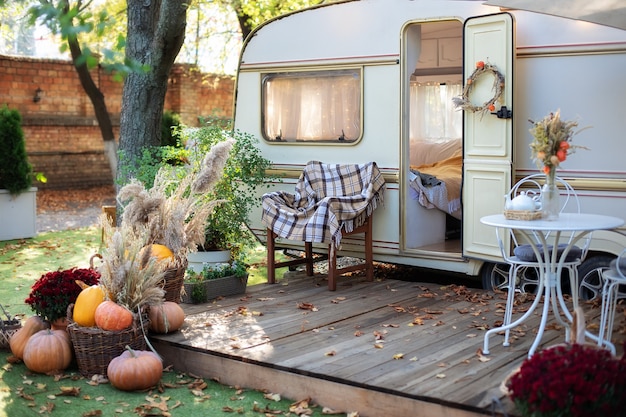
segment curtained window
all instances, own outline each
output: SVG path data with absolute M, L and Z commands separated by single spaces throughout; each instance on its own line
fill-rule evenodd
M 361 137 L 361 90 L 362 86 L 360 69 L 347 69 L 345 70 L 294 72 L 265 74 L 262 83 L 262 122 L 264 139 L 274 142 L 316 141 L 353 142 Z
M 462 85 L 458 83 L 428 83 L 410 82 L 410 128 L 409 136 L 412 141 L 417 140 L 444 141 L 462 138 L 462 111 L 457 111 L 452 102 L 452 97 L 462 95 Z

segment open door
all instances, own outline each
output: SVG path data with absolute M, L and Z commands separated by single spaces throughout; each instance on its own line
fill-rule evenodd
M 509 13 L 493 14 L 467 19 L 464 26 L 464 46 L 463 71 L 466 84 L 480 63 L 493 66 L 491 71 L 482 73 L 472 79 L 472 88 L 466 98 L 474 107 L 479 107 L 496 97 L 495 81 L 500 74 L 504 81 L 500 97 L 494 104 L 495 110 L 479 111 L 465 110 L 463 125 L 464 157 L 462 202 L 463 200 L 463 256 L 493 261 L 501 261 L 501 255 L 493 228 L 480 223 L 480 218 L 486 215 L 504 212 L 504 196 L 511 186 L 512 166 L 512 153 L 513 117 L 515 113 L 513 106 L 514 43 L 514 19 Z

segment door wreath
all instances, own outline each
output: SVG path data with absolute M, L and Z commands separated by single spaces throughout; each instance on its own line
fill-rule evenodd
M 477 61 L 475 69 L 467 80 L 461 96 L 452 98 L 454 106 L 465 111 L 483 113 L 495 111 L 495 104 L 502 96 L 504 89 L 504 77 L 495 66 L 481 61 Z M 485 74 L 492 74 L 494 78 L 493 88 L 494 96 L 483 104 L 479 106 L 472 104 L 469 98 L 470 94 L 477 79 Z

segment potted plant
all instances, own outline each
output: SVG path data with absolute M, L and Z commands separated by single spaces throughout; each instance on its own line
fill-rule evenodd
M 197 253 L 191 253 L 189 259 L 196 272 L 202 269 L 203 262 L 225 262 L 229 259 L 237 259 L 242 251 L 255 243 L 255 239 L 247 226 L 251 209 L 261 203 L 254 197 L 256 188 L 263 185 L 268 179 L 266 171 L 271 165 L 271 161 L 263 157 L 257 145 L 258 140 L 250 134 L 231 130 L 231 120 L 205 120 L 201 128 L 183 128 L 180 135 L 190 153 L 190 159 L 195 159 L 193 155 L 202 155 L 217 144 L 232 138 L 234 143 L 224 169 L 223 177 L 205 198 L 209 200 L 223 201 L 212 212 L 206 223 L 204 243 L 197 248 Z M 205 254 L 210 254 L 217 251 L 221 253 L 222 258 L 213 259 L 207 258 Z
M 0 229 L 0 240 L 7 240 L 32 237 L 36 235 L 36 194 L 37 188 L 32 187 L 33 177 L 45 183 L 45 177 L 40 174 L 34 174 L 26 153 L 24 134 L 21 125 L 21 116 L 18 110 L 10 109 L 5 105 L 0 108 L 0 210 L 3 214 L 3 218 L 12 220 L 5 221 Z
M 30 305 L 35 314 L 48 321 L 52 325 L 57 325 L 63 328 L 63 323 L 67 317 L 68 306 L 74 303 L 82 289 L 76 281 L 81 281 L 87 285 L 93 285 L 98 283 L 100 278 L 100 273 L 96 270 L 92 268 L 73 268 L 69 269 L 54 271 L 46 273 L 39 278 L 32 286 L 29 296 L 25 299 L 25 303 Z
M 187 303 L 202 303 L 218 297 L 245 293 L 248 278 L 247 267 L 244 262 L 236 261 L 217 264 L 205 264 L 202 270 L 198 272 L 190 268 L 186 270 L 184 288 L 181 297 L 182 302 Z
M 608 416 L 623 415 L 623 400 L 626 395 L 626 359 L 613 357 L 608 350 L 601 349 L 596 346 L 578 343 L 554 346 L 540 351 L 524 361 L 520 369 L 506 381 L 506 388 L 511 399 L 523 417 L 576 417 L 604 415 Z

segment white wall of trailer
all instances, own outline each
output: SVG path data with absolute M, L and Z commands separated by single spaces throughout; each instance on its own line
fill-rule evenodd
M 274 162 L 277 172 L 291 172 L 291 176 L 271 185 L 271 189 L 293 190 L 298 172 L 310 159 L 331 163 L 353 163 L 375 160 L 390 181 L 385 196 L 385 205 L 375 212 L 374 231 L 375 259 L 467 273 L 473 275 L 478 274 L 483 261 L 463 257 L 459 250 L 407 250 L 403 245 L 402 217 L 406 208 L 404 185 L 407 149 L 402 101 L 405 75 L 402 66 L 403 30 L 408 24 L 442 20 L 465 21 L 468 17 L 500 13 L 500 8 L 483 5 L 481 1 L 407 0 L 362 0 L 327 5 L 299 12 L 270 21 L 257 29 L 244 45 L 238 75 L 234 128 L 258 136 L 263 154 Z M 564 119 L 578 119 L 581 127 L 592 126 L 575 137 L 573 143 L 589 147 L 570 156 L 559 171 L 559 175 L 570 179 L 582 198 L 583 211 L 626 217 L 626 165 L 624 161 L 626 118 L 623 111 L 626 94 L 626 31 L 583 22 L 522 11 L 508 10 L 515 22 L 515 43 L 514 74 L 507 74 L 514 82 L 512 103 L 506 103 L 513 112 L 513 178 L 536 172 L 537 168 L 530 158 L 530 119 L 538 119 L 559 108 Z M 355 144 L 302 143 L 292 144 L 271 143 L 262 139 L 261 82 L 263 73 L 345 67 L 362 69 L 363 94 L 362 139 Z M 625 235 L 599 231 L 591 249 L 616 254 L 626 245 Z M 252 215 L 252 228 L 264 239 L 264 226 L 260 223 L 261 204 Z M 343 249 L 346 255 L 361 253 L 358 243 L 345 240 Z M 503 200 L 489 203 L 489 209 L 495 212 L 502 210 Z M 426 220 L 422 227 L 428 235 L 428 226 L 440 220 Z M 472 203 L 483 204 L 477 196 L 467 196 Z

